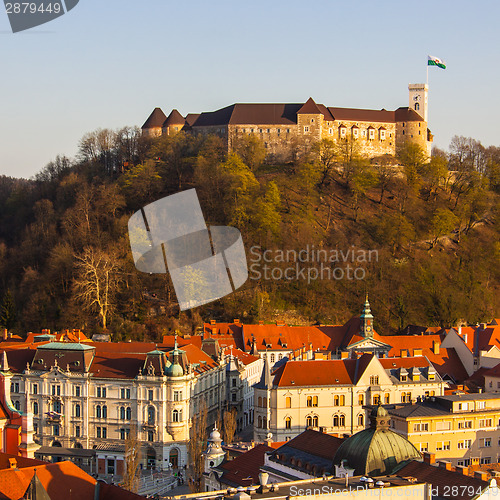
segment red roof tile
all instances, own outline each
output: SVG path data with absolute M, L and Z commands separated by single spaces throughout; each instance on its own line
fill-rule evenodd
M 231 461 L 223 462 L 219 467 L 223 471 L 222 481 L 228 484 L 246 486 L 259 484 L 259 475 L 260 469 L 264 464 L 265 453 L 274 451 L 274 449 L 264 444 L 259 444 L 250 450 L 238 456 Z

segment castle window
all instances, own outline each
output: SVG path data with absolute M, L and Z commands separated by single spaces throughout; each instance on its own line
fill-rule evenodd
M 402 134 L 403 135 L 405 135 L 405 131 L 403 129 Z
M 354 139 L 357 139 L 358 138 L 359 130 L 357 127 L 352 129 L 352 135 Z
M 286 130 L 287 133 L 290 133 L 290 129 L 288 127 Z
M 254 133 L 254 129 L 252 127 L 250 130 L 251 133 Z
M 81 390 L 80 386 L 76 386 L 74 387 L 75 395 L 76 397 L 80 397 L 81 395 Z
M 81 429 L 79 425 L 75 426 L 75 435 L 76 437 L 80 437 L 81 431 L 80 433 Z
M 374 131 L 375 132 L 373 128 L 369 129 L 369 137 L 368 135 L 369 140 L 373 140 L 375 136 L 375 135 Z
M 259 131 L 259 133 L 263 133 L 263 129 L 260 128 Z
M 385 140 L 386 136 L 386 134 L 385 130 L 380 130 L 380 140 Z
M 279 134 L 281 133 L 281 129 L 278 128 L 277 131 L 278 135 Z
M 307 133 L 309 132 L 309 126 L 305 126 L 304 128 L 304 132 Z
M 331 127 L 329 130 L 329 135 L 333 135 L 333 130 Z
M 346 128 L 342 126 L 339 128 L 340 136 L 341 138 L 345 138 L 346 136 Z
M 420 107 L 419 103 L 415 103 L 414 108 L 417 112 L 420 108 Z

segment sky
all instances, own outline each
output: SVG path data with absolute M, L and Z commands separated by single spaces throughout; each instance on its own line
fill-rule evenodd
M 182 113 L 209 111 L 237 102 L 304 102 L 310 97 L 326 106 L 394 109 L 408 105 L 408 83 L 425 83 L 428 54 L 444 59 L 448 69 L 429 68 L 429 125 L 435 137 L 435 145 L 446 150 L 454 134 L 478 138 L 483 144 L 500 146 L 498 116 L 500 112 L 500 40 L 498 32 L 500 1 L 441 0 L 412 2 L 397 0 L 322 0 L 251 0 L 195 0 L 176 2 L 168 0 L 81 0 L 74 9 L 54 21 L 24 32 L 12 34 L 4 8 L 0 4 L 0 175 L 30 178 L 58 155 L 76 156 L 80 137 L 94 129 L 141 125 L 157 105 L 167 114 L 175 107 Z

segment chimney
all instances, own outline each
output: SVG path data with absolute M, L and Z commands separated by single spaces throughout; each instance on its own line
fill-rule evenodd
M 440 342 L 434 340 L 433 343 L 433 353 L 437 355 L 439 355 L 440 351 Z
M 474 478 L 479 480 L 486 481 L 488 480 L 488 473 L 484 471 L 476 470 L 478 471 L 474 471 Z
M 8 332 L 8 338 L 11 339 L 13 335 L 12 332 Z
M 426 463 L 432 465 L 434 465 L 436 462 L 435 454 L 433 453 L 428 452 L 424 452 L 423 456 L 425 464 Z
M 233 323 L 236 325 L 240 325 L 240 321 L 237 317 L 236 319 L 233 319 Z
M 407 349 L 401 349 L 401 358 L 406 358 L 408 354 Z
M 487 323 L 481 323 L 480 326 L 481 329 L 484 330 L 485 330 L 487 325 L 485 324 Z
M 442 460 L 438 462 L 439 467 L 443 468 L 450 471 L 452 470 L 452 465 L 450 461 Z
M 211 318 L 210 323 L 211 325 L 215 325 L 216 324 L 216 320 L 212 319 Z
M 264 325 L 264 321 L 263 320 L 259 320 L 258 323 L 260 325 Z
M 17 467 L 17 462 L 16 458 L 9 458 L 9 465 L 10 469 L 16 469 Z
M 462 475 L 467 476 L 468 474 L 468 467 L 466 466 L 456 466 L 456 471 L 461 473 Z

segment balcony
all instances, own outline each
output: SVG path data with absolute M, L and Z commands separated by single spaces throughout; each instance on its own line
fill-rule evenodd
M 46 413 L 46 420 L 48 424 L 60 423 L 63 421 L 64 415 L 52 411 Z

